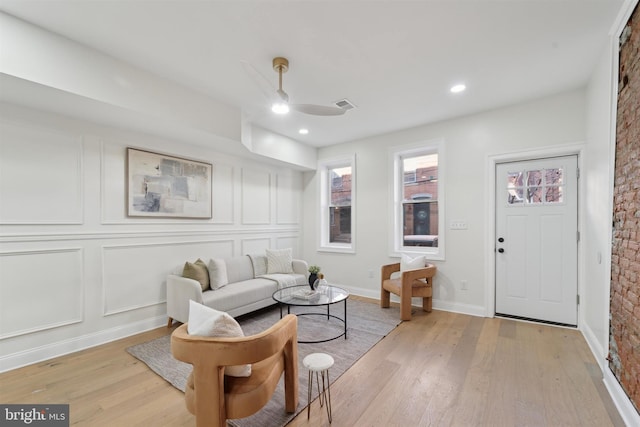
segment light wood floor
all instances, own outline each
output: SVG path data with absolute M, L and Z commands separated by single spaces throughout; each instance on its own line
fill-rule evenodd
M 502 319 L 481 318 L 435 310 L 428 314 L 416 309 L 412 322 L 404 322 L 357 362 L 332 385 L 333 426 L 596 426 L 620 426 L 624 425 L 604 387 L 599 370 L 581 334 L 574 330 Z M 71 425 L 89 426 L 195 426 L 194 418 L 185 408 L 182 392 L 175 389 L 126 352 L 126 347 L 153 339 L 170 332 L 166 327 L 155 330 L 94 348 L 5 373 L 0 375 L 0 403 L 70 403 Z M 316 400 L 312 405 L 311 420 L 307 421 L 305 410 L 288 426 L 329 426 L 327 416 Z

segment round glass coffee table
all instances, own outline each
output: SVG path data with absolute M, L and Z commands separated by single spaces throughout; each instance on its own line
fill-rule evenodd
M 343 332 L 327 339 L 315 340 L 297 341 L 300 343 L 318 343 L 331 341 L 343 336 L 347 340 L 347 300 L 349 296 L 349 292 L 339 287 L 332 285 L 323 285 L 317 291 L 312 291 L 308 285 L 300 285 L 298 286 L 286 287 L 278 290 L 272 296 L 275 301 L 279 303 L 280 309 L 280 316 L 282 319 L 283 313 L 283 307 L 287 307 L 287 314 L 291 314 L 291 306 L 308 307 L 326 307 L 326 312 L 312 312 L 294 313 L 299 316 L 326 316 L 327 320 L 334 319 L 343 323 L 344 327 Z M 330 306 L 341 302 L 344 304 L 344 318 L 331 314 L 330 310 Z

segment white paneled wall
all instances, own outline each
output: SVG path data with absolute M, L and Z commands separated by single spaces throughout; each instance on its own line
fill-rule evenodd
M 242 191 L 242 223 L 246 225 L 253 224 L 269 224 L 271 215 L 271 196 L 268 191 L 264 191 L 265 187 L 270 188 L 271 175 L 266 171 L 260 170 L 252 170 L 248 168 L 244 168 L 241 175 Z
M 166 324 L 166 274 L 180 271 L 185 261 L 263 252 L 267 248 L 291 247 L 296 256 L 300 256 L 302 246 L 300 229 L 302 182 L 302 173 L 266 163 L 229 156 L 204 147 L 96 125 L 6 104 L 0 105 L 0 372 Z M 126 150 L 130 146 L 204 161 L 213 164 L 213 218 L 206 220 L 154 218 L 129 218 L 126 213 Z
M 79 247 L 5 252 L 0 253 L 0 332 L 0 339 L 7 339 L 11 337 L 63 326 L 83 321 L 83 250 Z M 58 282 L 54 287 L 50 277 L 56 277 Z
M 82 146 L 78 137 L 74 135 L 67 135 L 40 129 L 0 123 L 0 134 L 5 142 L 0 147 L 0 156 L 2 163 L 0 170 L 0 193 L 2 197 L 0 204 L 0 224 L 81 224 L 83 211 L 82 196 Z

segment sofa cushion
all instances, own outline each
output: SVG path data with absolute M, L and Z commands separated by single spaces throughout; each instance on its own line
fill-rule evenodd
M 203 292 L 210 287 L 209 273 L 206 265 L 200 258 L 194 263 L 186 262 L 183 268 L 182 275 L 183 277 L 188 278 L 195 280 L 199 282 Z
M 228 283 L 234 283 L 252 279 L 254 278 L 254 272 L 252 263 L 250 257 L 245 255 L 246 256 L 241 256 L 225 259 L 227 273 Z
M 262 254 L 261 255 L 251 254 L 249 256 L 252 262 L 255 277 L 258 277 L 267 274 L 267 259 L 266 255 Z
M 275 250 L 266 249 L 267 265 L 267 273 L 270 274 L 278 273 L 282 273 L 286 274 L 293 273 L 292 262 L 292 254 L 291 247 L 287 249 Z
M 189 314 L 189 318 L 187 328 L 189 334 L 192 335 L 210 337 L 244 337 L 244 334 L 240 326 L 235 319 L 228 314 L 195 302 L 190 299 Z M 247 377 L 251 375 L 251 365 L 241 365 L 225 367 L 225 375 L 240 377 Z
M 257 278 L 230 284 L 215 291 L 207 291 L 202 293 L 203 303 L 220 311 L 228 311 L 254 303 L 258 301 L 271 299 L 274 292 L 279 288 L 275 281 L 263 278 Z
M 210 283 L 210 289 L 215 290 L 221 288 L 229 283 L 228 278 L 226 264 L 223 259 L 211 259 L 208 266 L 209 275 Z

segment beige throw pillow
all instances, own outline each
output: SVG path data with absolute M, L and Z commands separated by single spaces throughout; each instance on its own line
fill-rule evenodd
M 284 274 L 289 274 L 293 273 L 292 262 L 292 252 L 291 248 L 287 248 L 289 249 L 273 250 L 266 249 L 267 263 L 267 274 L 275 274 L 279 273 Z
M 189 316 L 187 330 L 190 335 L 210 337 L 243 337 L 244 333 L 236 320 L 227 313 L 216 310 L 194 301 L 190 299 Z M 225 375 L 237 377 L 247 377 L 251 375 L 251 364 L 225 367 Z
M 204 291 L 209 288 L 210 282 L 209 276 L 209 272 L 205 263 L 199 258 L 195 263 L 186 262 L 183 268 L 182 276 L 191 279 L 196 280 L 200 283 L 202 291 Z

